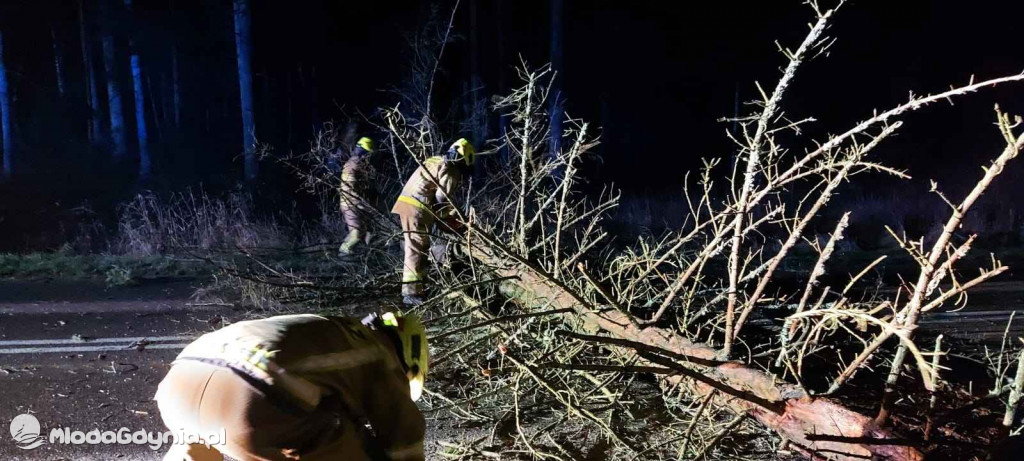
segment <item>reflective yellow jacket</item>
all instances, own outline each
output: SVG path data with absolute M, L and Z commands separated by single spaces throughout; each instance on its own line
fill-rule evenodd
M 435 217 L 443 219 L 448 217 L 451 213 L 450 198 L 454 198 L 455 189 L 461 182 L 461 174 L 456 165 L 445 162 L 441 156 L 434 156 L 425 160 L 422 165 L 416 169 L 404 186 L 402 192 L 392 209 L 392 213 L 403 215 L 421 213 L 425 211 L 432 213 Z

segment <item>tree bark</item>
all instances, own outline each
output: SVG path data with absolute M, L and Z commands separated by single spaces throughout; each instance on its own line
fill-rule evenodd
M 123 105 L 116 63 L 117 62 L 114 35 L 113 6 L 107 3 L 112 0 L 101 0 L 102 9 L 100 10 L 102 27 L 102 49 L 104 68 L 107 86 L 108 107 L 110 119 L 111 145 L 114 159 L 122 159 L 127 153 L 126 128 L 124 122 Z
M 7 76 L 7 64 L 4 52 L 3 32 L 0 30 L 0 131 L 2 131 L 3 163 L 2 178 L 7 181 L 13 176 L 14 168 L 14 162 L 13 123 L 13 118 L 9 82 Z
M 130 55 L 130 63 L 134 94 L 136 127 L 139 155 L 139 164 L 138 175 L 141 180 L 146 180 L 150 178 L 152 171 L 152 165 L 148 147 L 148 134 L 145 113 L 145 95 L 140 57 L 134 41 L 134 33 L 136 29 L 133 27 L 128 40 Z M 132 15 L 132 0 L 124 0 L 125 7 L 132 24 L 136 23 Z
M 249 0 L 233 0 L 235 38 L 239 81 L 242 128 L 242 136 L 244 152 L 244 173 L 246 181 L 256 181 L 258 174 L 258 164 L 255 151 L 255 122 L 251 57 L 251 13 Z
M 548 309 L 571 308 L 575 313 L 563 314 L 574 323 L 581 322 L 589 332 L 605 331 L 611 337 L 635 341 L 707 362 L 707 367 L 692 362 L 685 365 L 702 378 L 694 379 L 684 374 L 665 377 L 666 386 L 684 385 L 694 396 L 703 396 L 715 390 L 724 390 L 734 396 L 747 396 L 725 400 L 735 413 L 749 412 L 758 421 L 792 443 L 825 459 L 848 461 L 868 459 L 885 459 L 891 461 L 918 461 L 924 458 L 916 448 L 903 445 L 890 434 L 874 424 L 871 418 L 852 411 L 829 399 L 810 397 L 798 386 L 778 381 L 771 375 L 736 362 L 715 362 L 719 351 L 707 346 L 693 343 L 670 331 L 652 327 L 639 328 L 623 313 L 616 310 L 598 312 L 585 309 L 577 298 L 537 270 L 504 256 L 511 252 L 492 241 L 468 250 L 469 254 L 483 263 L 496 268 L 497 276 L 517 279 L 503 282 L 503 291 L 525 306 Z M 642 360 L 638 365 L 666 365 Z

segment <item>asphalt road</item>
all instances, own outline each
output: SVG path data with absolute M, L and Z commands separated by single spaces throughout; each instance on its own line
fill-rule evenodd
M 201 283 L 185 281 L 155 281 L 136 286 L 109 288 L 100 282 L 76 281 L 22 281 L 0 280 L 0 460 L 65 460 L 98 461 L 121 460 L 161 460 L 168 447 L 153 451 L 148 444 L 93 444 L 49 443 L 51 430 L 117 432 L 125 428 L 125 434 L 143 431 L 156 435 L 165 431 L 152 397 L 175 356 L 192 338 L 248 316 L 231 308 L 194 302 L 191 297 Z M 433 414 L 428 417 L 426 440 L 428 459 L 434 459 L 438 440 L 474 440 L 486 435 L 487 428 L 461 428 L 441 415 Z M 32 415 L 45 442 L 33 448 L 19 436 L 16 441 L 11 428 L 24 434 L 26 415 Z M 382 302 L 378 298 L 365 305 L 351 304 L 352 315 L 364 315 Z M 386 300 L 389 307 L 398 299 Z
M 240 314 L 222 306 L 199 306 L 189 301 L 196 284 L 184 281 L 150 283 L 132 287 L 107 288 L 101 282 L 0 281 L 0 460 L 159 460 L 166 449 L 154 450 L 147 444 L 98 444 L 44 443 L 32 449 L 22 449 L 7 428 L 18 415 L 29 414 L 39 422 L 41 436 L 47 440 L 53 428 L 87 433 L 94 430 L 116 432 L 124 428 L 133 433 L 142 430 L 154 433 L 164 432 L 152 395 L 175 355 L 193 337 L 216 328 Z M 27 417 L 19 417 L 14 430 L 24 429 Z

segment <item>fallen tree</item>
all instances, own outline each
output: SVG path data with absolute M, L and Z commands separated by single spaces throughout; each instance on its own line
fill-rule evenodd
M 825 52 L 831 43 L 825 34 L 834 12 L 810 1 L 816 20 L 797 49 L 780 48 L 787 63 L 771 93 L 759 86 L 753 113 L 735 120 L 740 129 L 730 134 L 737 150 L 726 159 L 708 159 L 699 173 L 688 177 L 681 199 L 688 207 L 685 224 L 666 235 L 612 245 L 601 220 L 619 204 L 614 188 L 581 193 L 585 159 L 598 140 L 586 122 L 567 118 L 564 133 L 551 133 L 545 123 L 550 70 L 520 68 L 523 86 L 495 99 L 493 109 L 509 120 L 508 129 L 484 153 L 486 173 L 451 200 L 468 206 L 455 212 L 467 232 L 455 240 L 466 256 L 436 261 L 435 280 L 442 293 L 421 307 L 434 333 L 439 386 L 426 398 L 427 413 L 446 411 L 473 424 L 494 423 L 491 435 L 469 443 L 444 445 L 450 458 L 527 456 L 532 459 L 582 459 L 566 443 L 585 445 L 579 440 L 560 439 L 549 430 L 572 420 L 594 429 L 630 459 L 673 456 L 694 459 L 723 455 L 734 432 L 751 429 L 750 419 L 778 434 L 783 443 L 815 459 L 852 460 L 868 459 L 919 460 L 926 442 L 897 437 L 913 435 L 899 427 L 886 428 L 896 384 L 906 369 L 916 368 L 926 392 L 936 389 L 938 360 L 928 360 L 913 339 L 919 317 L 1007 269 L 996 260 L 974 277 L 960 282 L 954 267 L 970 249 L 973 237 L 957 241 L 950 232 L 1023 144 L 1009 116 L 998 114 L 998 126 L 1008 145 L 965 199 L 956 204 L 939 194 L 952 210 L 940 237 L 930 242 L 893 234 L 921 271 L 890 298 L 856 296 L 854 288 L 883 258 L 874 261 L 838 289 L 822 282 L 849 220 L 849 213 L 825 214 L 832 196 L 855 175 L 872 172 L 906 178 L 907 174 L 870 158 L 876 147 L 901 128 L 899 117 L 935 102 L 951 100 L 986 87 L 1024 79 L 1024 74 L 977 82 L 909 100 L 825 139 L 800 142 L 801 129 L 813 118 L 789 118 L 781 107 L 800 65 Z M 385 133 L 398 171 L 407 171 L 427 157 L 444 152 L 443 132 L 429 116 L 394 108 L 382 111 L 376 123 Z M 878 417 L 870 418 L 831 396 L 859 371 L 876 364 L 891 339 L 896 351 Z M 638 375 L 657 376 L 669 428 L 629 430 L 631 384 Z M 823 374 L 831 370 L 803 364 L 838 343 L 860 348 L 840 358 L 840 369 L 828 388 L 810 389 L 803 384 L 805 373 Z M 800 277 L 798 290 L 776 280 L 783 263 L 793 261 L 796 248 L 818 256 Z M 776 329 L 751 334 L 766 305 L 786 321 Z M 515 424 L 506 446 L 496 442 L 502 427 Z M 562 137 L 561 151 L 548 151 L 552 135 Z M 823 220 L 832 233 L 813 233 Z M 544 424 L 531 428 L 528 419 Z
M 738 362 L 718 360 L 719 351 L 705 345 L 697 344 L 662 328 L 638 326 L 628 315 L 613 309 L 596 310 L 558 284 L 547 274 L 523 264 L 509 264 L 508 252 L 485 243 L 466 250 L 470 255 L 486 265 L 497 268 L 496 273 L 505 278 L 503 291 L 527 308 L 550 307 L 572 310 L 562 315 L 564 322 L 594 333 L 601 331 L 613 338 L 627 340 L 616 344 L 641 356 L 648 364 L 665 366 L 679 373 L 664 378 L 666 388 L 684 384 L 693 395 L 704 397 L 717 390 L 729 396 L 723 403 L 738 414 L 748 413 L 765 426 L 810 454 L 828 459 L 845 460 L 879 459 L 912 461 L 924 459 L 920 451 L 875 425 L 872 419 L 848 409 L 837 402 L 826 398 L 812 398 L 800 386 L 782 382 L 772 375 L 744 366 Z M 592 341 L 601 341 L 600 337 L 575 337 Z
M 763 113 L 746 119 L 740 161 L 748 173 L 732 177 L 724 206 L 716 207 L 710 177 L 716 162 L 709 163 L 698 183 L 703 189 L 691 199 L 691 230 L 652 245 L 642 246 L 639 254 L 606 258 L 600 279 L 588 274 L 582 261 L 596 261 L 584 256 L 605 236 L 597 223 L 602 212 L 616 205 L 613 193 L 591 206 L 571 193 L 579 159 L 595 142 L 586 136 L 586 123 L 567 133 L 569 149 L 546 162 L 539 154 L 532 110 L 545 95 L 537 73 L 523 72 L 528 84 L 506 100 L 518 122 L 507 140 L 520 160 L 518 172 L 507 179 L 505 201 L 488 202 L 484 218 L 471 213 L 460 217 L 470 230 L 464 240 L 466 253 L 480 265 L 473 274 L 488 271 L 503 281 L 504 293 L 530 310 L 558 311 L 563 323 L 571 327 L 561 335 L 612 349 L 622 359 L 618 365 L 560 364 L 557 369 L 647 372 L 660 375 L 665 389 L 685 388 L 693 399 L 707 398 L 739 415 L 752 417 L 812 458 L 843 460 L 870 459 L 923 460 L 919 442 L 902 440 L 881 427 L 886 417 L 872 418 L 851 410 L 835 400 L 812 395 L 800 383 L 804 360 L 846 321 L 880 326 L 880 331 L 834 381 L 830 393 L 845 382 L 888 338 L 898 337 L 896 371 L 907 354 L 913 357 L 928 391 L 935 387 L 934 368 L 911 340 L 919 314 L 1006 270 L 997 262 L 973 279 L 945 291 L 936 289 L 943 277 L 953 277 L 953 265 L 969 250 L 971 239 L 960 245 L 952 243 L 949 232 L 1021 147 L 1024 137 L 1013 136 L 1010 118 L 1000 113 L 997 121 L 1008 145 L 964 201 L 953 207 L 946 233 L 934 243 L 928 259 L 910 251 L 921 264 L 919 283 L 903 288 L 914 295 L 911 300 L 854 300 L 848 292 L 864 272 L 854 277 L 840 293 L 816 285 L 846 225 L 848 214 L 841 217 L 826 244 L 810 244 L 820 254 L 792 315 L 783 328 L 775 366 L 782 374 L 755 369 L 733 359 L 732 346 L 763 298 L 777 268 L 803 237 L 809 222 L 818 216 L 834 191 L 852 174 L 869 171 L 906 175 L 866 159 L 869 152 L 901 126 L 891 119 L 908 111 L 992 85 L 1024 78 L 1020 75 L 971 84 L 935 95 L 912 98 L 909 102 L 879 114 L 791 159 L 774 134 L 802 123 L 785 121 L 777 112 L 783 94 L 805 54 L 823 46 L 821 36 L 832 11 L 824 11 L 798 51 L 787 53 L 790 63 L 773 94 L 762 102 Z M 793 212 L 767 200 L 806 178 L 816 178 Z M 700 274 L 725 253 L 727 281 L 706 281 Z M 765 241 L 751 238 L 759 233 L 783 237 L 774 254 L 765 254 Z M 658 307 L 648 321 L 637 318 L 638 305 Z M 701 322 L 710 327 L 706 343 L 694 341 Z M 681 324 L 679 330 L 662 327 L 666 312 Z M 891 375 L 882 411 L 888 411 L 888 395 L 895 379 Z M 921 248 L 903 238 L 900 243 L 907 249 Z M 771 231 L 769 223 L 782 223 L 782 232 Z M 783 379 L 788 373 L 797 383 Z
M 601 220 L 619 205 L 614 188 L 581 192 L 586 158 L 598 140 L 586 122 L 567 118 L 564 133 L 550 133 L 545 108 L 552 75 L 548 68 L 520 68 L 521 87 L 495 99 L 493 108 L 509 121 L 508 128 L 483 154 L 486 172 L 450 201 L 468 206 L 455 212 L 467 232 L 454 239 L 463 255 L 435 261 L 434 280 L 442 293 L 420 307 L 433 335 L 432 386 L 422 405 L 429 416 L 444 412 L 478 426 L 493 424 L 490 433 L 462 443 L 442 442 L 443 455 L 451 458 L 604 459 L 736 459 L 735 454 L 760 442 L 773 455 L 789 446 L 816 460 L 920 460 L 931 447 L 932 412 L 922 439 L 904 425 L 889 426 L 897 385 L 914 368 L 934 407 L 941 351 L 938 341 L 931 357 L 914 342 L 919 319 L 1007 269 L 995 259 L 974 277 L 961 280 L 956 270 L 975 239 L 953 235 L 970 208 L 1024 145 L 1024 137 L 1014 133 L 1020 122 L 998 112 L 997 125 L 1007 144 L 964 199 L 954 202 L 932 188 L 951 209 L 938 238 L 892 234 L 920 269 L 890 297 L 859 296 L 854 288 L 883 258 L 870 263 L 841 287 L 831 287 L 824 277 L 849 221 L 849 212 L 826 214 L 832 196 L 859 173 L 908 176 L 870 157 L 878 146 L 901 128 L 899 117 L 933 103 L 956 98 L 996 84 L 1024 80 L 1023 74 L 970 83 L 932 95 L 918 96 L 822 140 L 804 140 L 800 130 L 814 119 L 788 117 L 781 107 L 800 66 L 828 49 L 827 26 L 834 12 L 811 2 L 816 19 L 796 50 L 780 48 L 787 62 L 772 92 L 757 85 L 760 97 L 730 135 L 737 149 L 724 159 L 708 159 L 698 174 L 688 175 L 681 201 L 687 204 L 685 223 L 666 235 L 614 242 Z M 362 292 L 375 295 L 383 292 L 399 259 L 377 249 L 342 275 L 298 273 L 265 263 L 248 250 L 243 267 L 225 267 L 225 275 L 263 289 L 251 297 L 306 303 Z M 425 158 L 445 152 L 444 130 L 430 118 L 428 88 L 424 110 L 387 109 L 374 121 L 387 136 L 381 142 L 396 164 L 382 178 L 403 178 Z M 309 155 L 284 158 L 285 165 L 300 173 L 306 189 L 325 198 L 338 188 L 330 157 L 345 142 L 332 131 L 314 141 Z M 857 412 L 833 393 L 892 351 L 893 355 L 875 419 Z M 998 353 L 998 384 L 1010 393 L 1004 425 L 1008 431 L 1018 424 L 1014 411 L 1024 388 L 1024 365 L 1019 365 L 1012 386 L 1002 386 L 1011 363 L 1024 363 L 1024 354 L 1013 360 Z M 812 267 L 803 267 L 796 286 L 776 280 L 783 264 L 794 261 L 797 248 L 817 256 Z M 371 211 L 378 227 L 399 235 L 384 202 Z M 827 387 L 804 386 L 806 374 L 826 375 L 836 363 L 839 369 Z M 644 396 L 633 384 L 647 378 L 657 397 L 641 402 L 644 414 L 632 415 Z M 805 367 L 806 359 L 827 354 L 832 361 Z M 767 324 L 780 317 L 772 328 L 754 332 L 754 319 Z M 854 349 L 836 353 L 836 344 Z M 815 226 L 834 230 L 815 234 Z

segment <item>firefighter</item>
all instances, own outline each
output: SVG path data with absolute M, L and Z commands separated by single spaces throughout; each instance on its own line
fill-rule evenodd
M 387 313 L 368 317 L 362 320 L 314 315 L 287 315 L 241 322 L 202 336 L 182 351 L 159 386 L 155 398 L 165 425 L 172 432 L 188 434 L 225 434 L 227 443 L 174 445 L 164 461 L 222 461 L 224 454 L 241 461 L 329 460 L 423 460 L 424 418 L 414 403 L 422 394 L 429 356 L 425 331 L 417 316 Z
M 457 224 L 452 220 L 453 208 L 451 201 L 456 188 L 461 182 L 464 170 L 473 165 L 476 155 L 474 147 L 463 137 L 452 144 L 448 151 L 442 156 L 434 156 L 426 159 L 408 180 L 392 209 L 392 213 L 399 215 L 404 238 L 404 255 L 402 283 L 403 303 L 412 307 L 423 303 L 424 283 L 428 253 L 430 249 L 430 230 L 433 224 L 439 220 L 447 224 L 450 229 L 458 229 Z
M 370 219 L 368 215 L 369 205 L 367 195 L 371 189 L 369 182 L 370 156 L 374 151 L 374 143 L 369 137 L 362 137 L 358 141 L 342 169 L 339 191 L 341 211 L 348 229 L 347 236 L 339 248 L 339 256 L 349 255 L 355 246 L 361 242 L 369 244 L 371 236 L 369 231 Z

